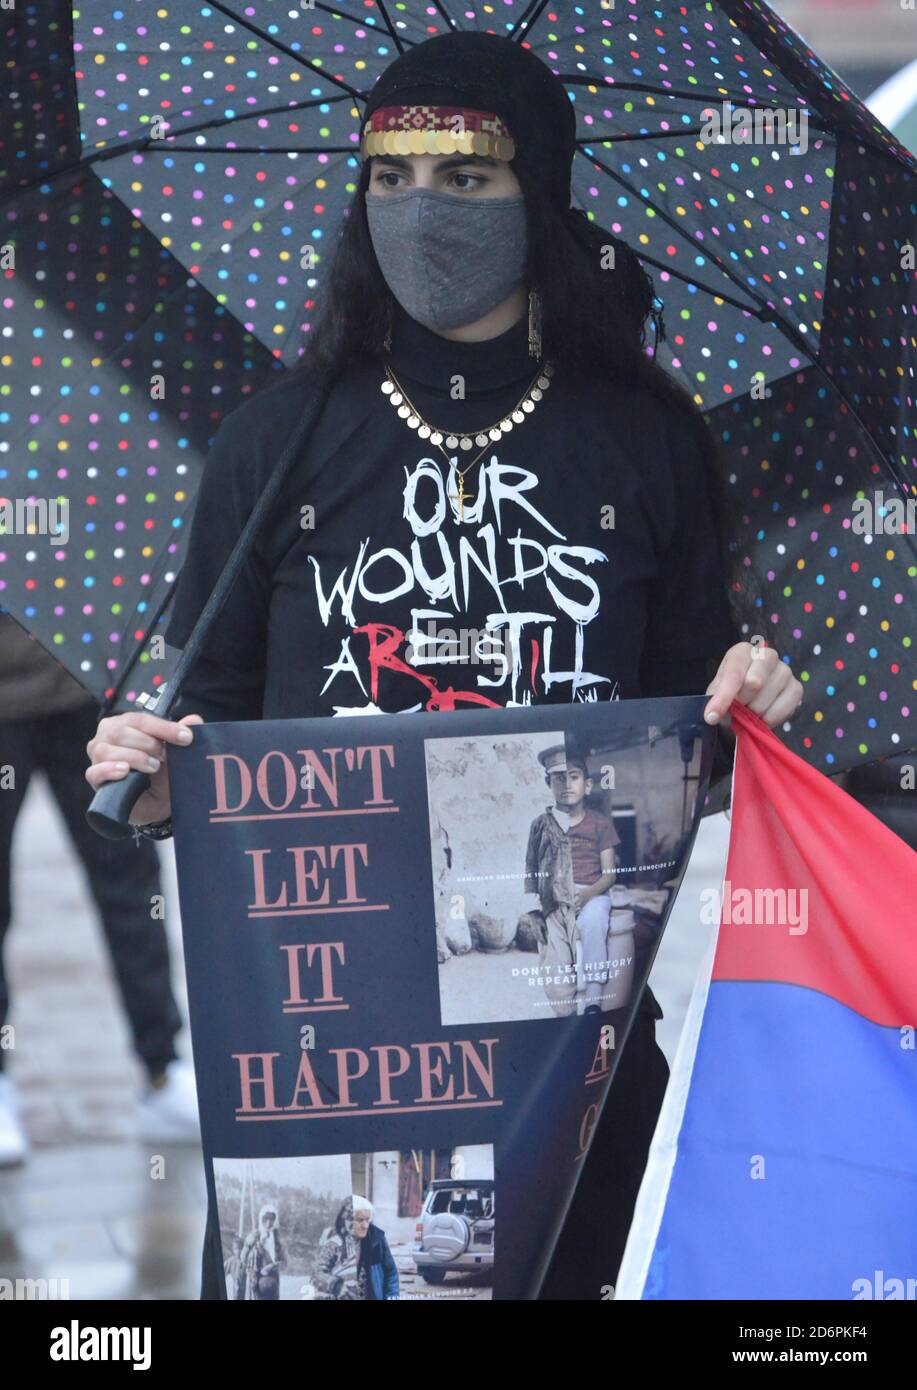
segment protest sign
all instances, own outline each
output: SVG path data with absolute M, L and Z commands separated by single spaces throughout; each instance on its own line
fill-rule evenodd
M 702 724 L 703 696 L 400 716 L 203 725 L 188 750 L 170 750 L 170 775 L 193 1040 L 211 1210 L 218 1212 L 229 1299 L 533 1299 L 538 1290 L 693 842 L 708 783 L 715 731 Z M 354 1229 L 353 1193 L 372 1202 L 372 1233 Z M 373 1289 L 357 1256 L 364 1237 L 374 1242 Z

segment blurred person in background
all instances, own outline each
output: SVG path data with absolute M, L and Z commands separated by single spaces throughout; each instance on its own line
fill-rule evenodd
M 98 715 L 97 704 L 74 679 L 6 614 L 0 611 L 0 1031 L 6 1026 L 11 998 L 3 964 L 3 943 L 12 917 L 12 835 L 34 771 L 44 772 L 83 867 L 102 923 L 120 995 L 129 1022 L 134 1048 L 147 1077 L 146 1093 L 138 1103 L 138 1137 L 149 1142 L 200 1142 L 196 1092 L 191 1065 L 178 1060 L 173 1041 L 183 1025 L 172 989 L 165 923 L 152 915 L 152 899 L 162 893 L 157 852 L 150 840 L 107 842 L 92 831 L 84 817 L 92 795 L 84 777 L 87 742 L 94 736 Z M 0 1167 L 24 1162 L 30 1146 L 21 1119 L 21 1099 L 7 1066 L 13 1049 L 0 1046 Z M 29 904 L 31 913 L 41 909 L 41 902 Z

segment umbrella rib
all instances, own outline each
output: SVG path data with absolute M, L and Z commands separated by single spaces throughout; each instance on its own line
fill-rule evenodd
M 810 357 L 814 356 L 810 345 L 799 335 L 793 325 L 781 315 L 779 311 L 762 299 L 760 295 L 743 283 L 731 268 L 722 263 L 717 254 L 704 245 L 702 249 L 706 259 L 743 293 L 748 294 L 760 307 L 763 317 L 769 317 Z M 654 204 L 643 194 L 602 161 L 593 156 L 589 156 L 590 160 L 617 184 L 645 204 L 682 240 L 694 250 L 698 251 L 698 245 L 689 238 L 683 228 L 663 209 Z M 711 288 L 709 292 L 714 294 L 718 292 Z M 699 283 L 698 288 L 708 288 Z
M 0 196 L 0 207 L 20 196 L 29 189 L 41 184 L 51 184 L 83 169 L 89 169 L 96 164 L 134 152 L 142 152 L 151 154 L 170 153 L 174 150 L 212 155 L 257 151 L 254 146 L 237 149 L 214 147 L 206 148 L 177 146 L 169 142 L 200 131 L 215 129 L 272 114 L 287 113 L 333 102 L 352 100 L 348 95 L 343 95 L 313 98 L 294 104 L 261 109 L 230 118 L 220 117 L 183 128 L 157 141 L 146 135 L 83 156 L 75 162 L 52 171 L 43 172 L 28 182 L 18 184 Z M 256 152 L 312 152 L 318 153 L 345 152 L 341 147 L 323 147 L 303 151 L 290 150 L 286 147 L 273 147 Z
M 336 153 L 356 155 L 356 149 L 350 146 L 340 147 L 331 146 L 311 147 L 287 146 L 238 146 L 201 149 L 196 146 L 171 145 L 162 150 L 150 146 L 146 152 L 155 154 L 162 153 L 185 152 L 198 154 L 235 156 L 249 153 L 262 155 L 269 154 L 329 154 Z
M 519 29 L 519 37 L 517 41 L 521 43 L 523 39 L 528 37 L 533 26 L 537 21 L 547 6 L 548 0 L 532 0 L 528 7 L 518 18 L 509 32 L 508 37 L 513 39 Z M 535 13 L 531 14 L 534 9 Z
M 615 145 L 635 142 L 684 138 L 703 134 L 704 126 L 692 126 L 674 130 L 663 130 L 659 131 L 645 130 L 639 132 L 621 135 L 607 133 L 577 139 L 575 143 L 580 148 L 599 143 L 606 145 Z M 731 140 L 720 138 L 706 142 L 711 149 L 737 148 L 741 150 L 766 149 L 774 148 L 778 142 L 770 141 L 759 142 L 752 140 Z M 822 127 L 814 127 L 818 131 L 822 133 Z M 823 141 L 816 146 L 821 149 Z M 830 136 L 831 132 L 823 131 Z M 791 147 L 787 145 L 781 148 Z
M 675 139 L 699 135 L 703 128 L 696 126 L 675 131 L 645 132 L 623 135 L 598 135 L 576 140 L 575 144 L 584 151 L 597 143 L 605 144 L 609 143 L 614 145 L 651 139 Z
M 322 2 L 322 0 L 313 0 L 312 4 L 304 7 L 314 10 L 318 9 L 330 15 L 334 18 L 342 18 L 356 25 L 367 24 L 368 28 L 375 29 L 374 23 L 361 16 L 354 15 L 349 13 L 338 5 L 333 6 Z M 384 5 L 379 2 L 378 8 L 383 11 Z
M 405 50 L 402 40 L 396 31 L 390 19 L 385 5 L 383 0 L 376 0 L 377 7 L 382 16 L 390 36 L 398 49 L 399 55 L 403 54 Z
M 356 26 L 364 24 L 375 32 L 379 32 L 371 20 L 365 17 L 351 14 L 339 7 L 323 3 L 319 0 L 314 0 L 310 8 L 320 10 L 336 19 L 344 19 Z M 382 0 L 378 0 L 378 8 L 382 13 L 391 36 L 398 48 L 400 53 L 404 51 L 403 45 L 408 44 L 413 47 L 413 41 L 406 38 L 399 38 L 388 19 Z
M 630 142 L 650 140 L 677 139 L 701 134 L 704 127 L 694 126 L 672 131 L 647 131 L 625 135 L 599 134 L 584 138 L 578 138 L 575 143 L 580 147 L 586 147 L 598 143 L 620 144 Z M 750 149 L 753 145 L 760 147 L 753 141 L 731 141 L 719 140 L 709 143 L 711 148 L 724 148 L 728 146 Z M 770 148 L 774 142 L 764 142 L 764 148 Z M 815 127 L 820 130 L 824 128 Z
M 651 84 L 623 82 L 608 83 L 605 78 L 568 74 L 561 74 L 560 79 L 567 85 L 598 87 L 608 94 L 616 90 L 625 91 L 645 92 L 655 96 L 702 103 L 706 105 L 731 105 L 737 108 L 753 112 L 771 109 L 781 109 L 753 103 L 744 107 L 736 97 L 719 95 L 714 96 L 688 92 L 675 89 L 663 92 L 658 87 Z M 813 119 L 808 107 L 791 108 L 806 114 L 806 126 L 835 138 L 835 134 L 830 126 Z
M 773 305 L 768 304 L 754 291 L 743 285 L 729 268 L 721 263 L 717 256 L 704 247 L 705 255 L 729 280 L 758 303 L 760 311 L 746 310 L 761 321 L 773 323 L 809 361 L 843 402 L 864 438 L 872 448 L 877 458 L 897 475 L 897 464 L 886 455 L 860 415 L 854 403 L 821 362 L 817 351 Z M 622 187 L 649 206 L 649 200 L 601 161 L 592 157 L 592 161 Z M 653 210 L 678 236 L 694 247 L 680 226 L 662 209 L 654 206 Z M 718 298 L 726 299 L 714 289 L 693 281 L 686 283 L 697 283 L 697 288 Z M 643 259 L 650 259 L 636 252 Z
M 219 0 L 208 0 L 212 7 L 220 11 L 246 29 L 297 63 L 308 68 L 317 75 L 347 92 L 353 97 L 361 100 L 365 99 L 364 93 L 352 86 L 341 78 L 335 76 L 275 38 Z
M 454 19 L 445 9 L 442 0 L 434 0 L 435 6 L 441 16 L 447 23 L 451 31 L 456 32 L 461 32 Z
M 658 260 L 641 250 L 635 253 L 641 260 L 664 272 L 668 275 L 711 295 L 742 312 L 763 322 L 769 321 L 767 316 L 759 306 L 746 304 L 726 293 L 701 284 L 683 272 Z M 806 354 L 811 357 L 811 351 Z
M 249 120 L 277 114 L 285 114 L 333 103 L 352 100 L 347 94 L 332 96 L 312 97 L 290 105 L 282 103 L 272 107 L 262 107 L 257 110 L 230 117 L 215 117 L 211 120 L 183 127 L 167 134 L 165 140 L 180 138 L 200 131 L 218 129 L 224 126 L 237 126 Z M 122 146 L 115 149 L 127 149 L 135 146 Z M 140 137 L 148 140 L 153 143 L 150 137 Z
M 609 81 L 607 76 L 601 76 L 566 73 L 562 73 L 557 75 L 565 85 L 584 86 L 597 86 L 609 92 L 617 90 L 625 91 L 646 92 L 658 98 L 676 98 L 693 102 L 702 102 L 715 105 L 731 104 L 744 109 L 773 109 L 758 103 L 746 104 L 748 99 L 745 93 L 732 95 L 720 92 L 713 94 L 678 89 L 662 90 L 658 84 L 621 81 Z M 792 109 L 808 112 L 807 106 Z M 745 101 L 739 100 L 744 97 Z

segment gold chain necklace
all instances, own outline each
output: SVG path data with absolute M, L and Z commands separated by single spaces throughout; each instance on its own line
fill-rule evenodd
M 452 432 L 439 429 L 428 422 L 412 403 L 388 363 L 385 362 L 386 379 L 381 385 L 381 389 L 404 422 L 423 439 L 427 439 L 442 452 L 447 463 L 452 465 L 453 461 L 443 447 L 468 451 L 476 445 L 480 446 L 480 453 L 463 469 L 455 468 L 458 479 L 458 493 L 448 495 L 458 504 L 460 521 L 464 522 L 464 503 L 474 501 L 474 495 L 464 491 L 464 479 L 484 455 L 491 441 L 498 441 L 531 414 L 549 386 L 555 370 L 551 364 L 540 365 L 531 382 L 516 406 L 494 425 L 472 432 Z

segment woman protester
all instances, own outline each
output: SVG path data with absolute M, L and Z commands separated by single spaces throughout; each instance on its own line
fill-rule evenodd
M 803 687 L 773 649 L 751 642 L 754 610 L 728 542 L 732 523 L 711 433 L 687 393 L 646 353 L 646 326 L 655 319 L 653 285 L 629 247 L 570 206 L 576 118 L 563 85 L 534 54 L 508 39 L 468 30 L 411 46 L 380 77 L 364 112 L 359 179 L 327 282 L 324 313 L 300 365 L 224 418 L 209 455 L 166 640 L 182 647 L 317 380 L 333 380 L 329 399 L 190 672 L 172 721 L 139 711 L 103 719 L 89 747 L 93 787 L 138 768 L 153 775 L 132 816 L 148 835 L 168 835 L 170 808 L 165 747 L 191 740 L 197 721 L 400 712 L 708 693 L 705 719 L 728 728 L 730 703 L 739 699 L 774 728 L 795 713 Z M 597 1300 L 615 1277 L 668 1072 L 654 1035 L 658 1006 L 646 990 L 609 1094 L 542 1297 Z M 210 1214 L 203 1297 L 217 1297 L 222 1275 L 217 1222 Z M 719 786 L 728 782 L 732 736 L 719 736 Z M 455 639 L 455 632 L 490 635 L 492 656 Z

